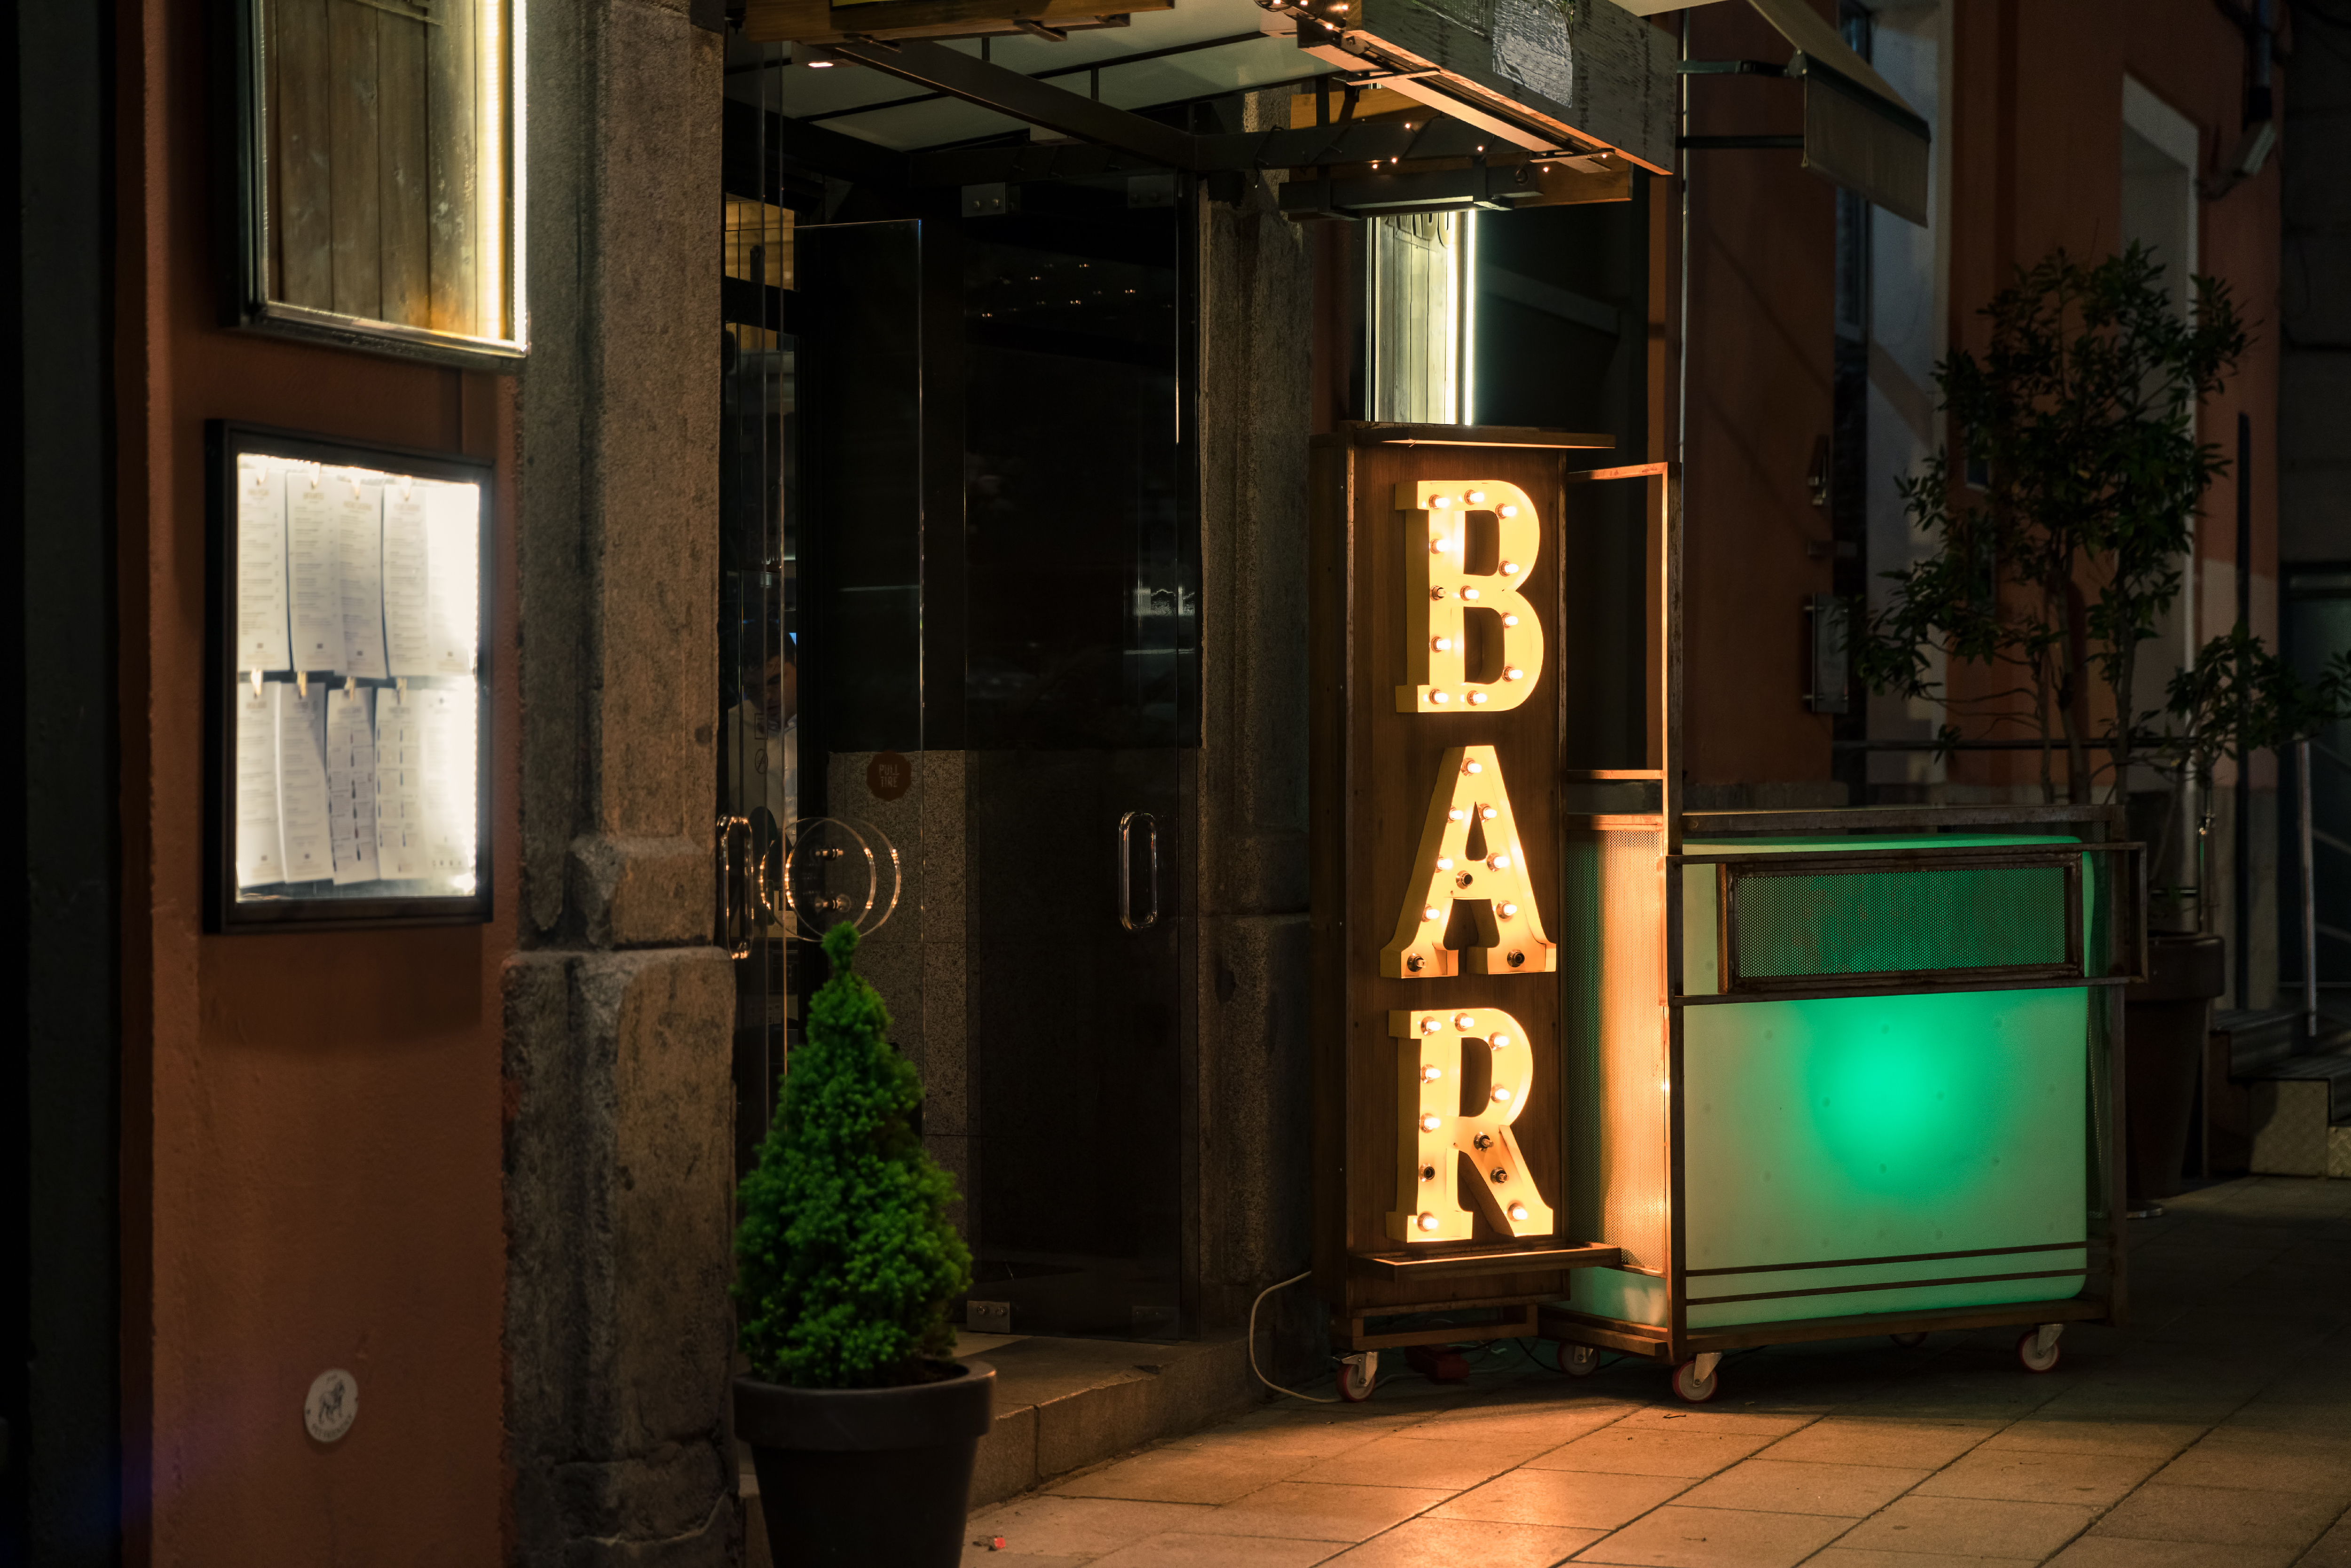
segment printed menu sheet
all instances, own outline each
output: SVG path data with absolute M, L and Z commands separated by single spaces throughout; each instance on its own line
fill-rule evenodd
M 311 685 L 307 695 L 290 680 L 240 684 L 235 701 L 235 870 L 238 888 L 329 881 L 342 886 L 381 880 L 470 883 L 475 873 L 477 836 L 477 696 L 471 684 L 409 688 Z
M 287 628 L 285 497 L 283 472 L 249 460 L 239 464 L 238 474 L 235 567 L 236 580 L 236 667 L 244 671 L 291 668 Z

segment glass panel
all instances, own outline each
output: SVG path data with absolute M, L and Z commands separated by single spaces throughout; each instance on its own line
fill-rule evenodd
M 1188 435 L 1181 415 L 1184 285 L 1178 264 L 1179 207 L 1131 208 L 1122 181 L 1101 190 L 1025 188 L 1023 214 L 965 225 L 968 674 L 968 1017 L 975 1108 L 977 1299 L 1011 1302 L 1015 1330 L 1171 1339 L 1183 1332 L 1177 894 L 1187 852 L 1180 828 L 1179 748 L 1195 741 L 1196 613 Z
M 264 175 L 252 269 L 263 307 L 275 306 L 477 342 L 513 347 L 519 338 L 513 196 L 514 48 L 519 0 L 251 0 L 256 7 L 253 141 Z
M 1372 419 L 1409 423 L 1464 423 L 1461 391 L 1464 382 L 1466 277 L 1472 222 L 1467 214 L 1431 213 L 1375 219 L 1366 226 L 1370 243 L 1373 380 Z

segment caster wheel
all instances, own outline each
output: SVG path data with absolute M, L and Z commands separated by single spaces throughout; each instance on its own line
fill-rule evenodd
M 2020 1363 L 2026 1372 L 2040 1374 L 2051 1372 L 2058 1366 L 2062 1354 L 2062 1344 L 2053 1342 L 2043 1351 L 2038 1348 L 2039 1342 L 2037 1330 L 2027 1330 L 2018 1340 L 2016 1348 Z
M 1361 1403 L 1369 1397 L 1376 1381 L 1377 1372 L 1377 1353 L 1368 1353 L 1363 1355 L 1344 1357 L 1341 1364 L 1338 1378 L 1338 1393 L 1343 1400 L 1349 1403 Z
M 1686 1402 L 1696 1404 L 1712 1400 L 1719 1391 L 1721 1381 L 1719 1366 L 1709 1368 L 1702 1379 L 1698 1375 L 1698 1361 L 1695 1359 L 1678 1364 L 1674 1370 L 1671 1382 L 1674 1393 Z
M 1568 1375 L 1580 1378 L 1593 1375 L 1599 1369 L 1599 1354 L 1595 1346 L 1561 1343 L 1557 1346 L 1560 1370 Z
M 1893 1333 L 1889 1336 L 1891 1343 L 1899 1347 L 1907 1349 L 1917 1348 L 1924 1344 L 1928 1337 L 1927 1333 L 1922 1332 Z

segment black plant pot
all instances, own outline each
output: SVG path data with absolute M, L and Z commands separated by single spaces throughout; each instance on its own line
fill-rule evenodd
M 2199 1076 L 2214 999 L 2225 989 L 2224 944 L 2219 935 L 2151 935 L 2148 978 L 2126 988 L 2124 1090 L 2128 1207 L 2138 1211 L 2179 1190 Z
M 991 1428 L 994 1368 L 976 1361 L 957 1367 L 959 1375 L 929 1384 L 874 1389 L 799 1389 L 742 1378 L 736 1385 L 736 1435 L 752 1446 L 765 1523 L 777 1568 L 855 1563 L 862 1568 L 954 1568 L 959 1562 L 978 1441 Z

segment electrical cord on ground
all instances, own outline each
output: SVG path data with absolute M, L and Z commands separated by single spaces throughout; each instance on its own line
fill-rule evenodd
M 1266 1298 L 1276 1291 L 1306 1280 L 1311 1276 L 1310 1270 L 1270 1286 L 1260 1292 L 1253 1301 L 1249 1319 L 1249 1354 L 1251 1371 L 1263 1385 L 1278 1393 L 1309 1402 L 1319 1403 L 1340 1403 L 1339 1398 L 1311 1396 L 1275 1384 L 1263 1374 L 1258 1364 L 1255 1343 L 1255 1328 L 1259 1308 Z

